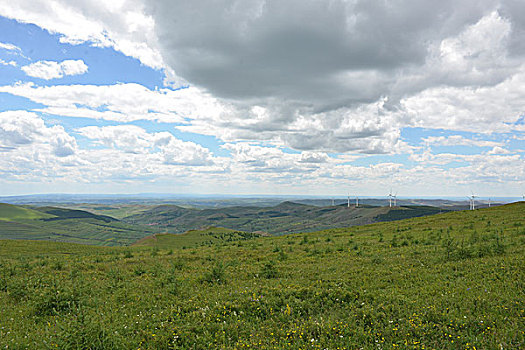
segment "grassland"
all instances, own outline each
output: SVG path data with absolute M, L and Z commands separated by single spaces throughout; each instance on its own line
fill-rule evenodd
M 31 208 L 6 204 L 0 204 L 0 239 L 11 239 L 44 240 L 109 246 L 122 245 L 128 245 L 154 232 L 150 228 L 127 224 L 108 216 L 98 215 L 85 211 L 51 207 L 35 207 Z
M 3 203 L 0 203 L 0 221 L 30 220 L 35 220 L 39 219 L 50 218 L 54 216 L 49 214 L 48 214 L 27 208 L 22 207 Z
M 334 228 L 368 224 L 380 221 L 390 221 L 439 213 L 442 209 L 434 207 L 418 206 L 408 206 L 392 208 L 363 205 L 357 208 L 353 206 L 349 208 L 345 205 L 321 207 L 290 202 L 285 202 L 272 207 L 249 207 L 241 206 L 202 210 L 171 205 L 155 206 L 141 213 L 125 217 L 123 220 L 129 223 L 137 223 L 171 233 L 182 233 L 192 229 L 211 226 L 223 227 L 235 230 L 250 232 L 264 232 L 275 235 L 303 232 L 310 232 L 328 228 Z
M 144 238 L 134 243 L 133 246 L 144 246 L 160 248 L 166 248 L 170 247 L 187 249 L 185 248 L 204 246 L 211 246 L 222 243 L 241 241 L 252 239 L 262 235 L 255 233 L 238 231 L 225 228 L 215 227 L 209 227 L 199 230 L 190 230 L 182 234 L 155 234 Z
M 172 240 L 160 241 L 152 247 L 96 247 L 52 242 L 0 241 L 0 340 L 2 348 L 13 349 L 247 349 L 525 349 L 525 202 L 490 209 L 449 213 L 405 220 L 276 237 L 261 237 L 235 241 L 219 240 L 210 245 L 192 248 L 189 241 Z

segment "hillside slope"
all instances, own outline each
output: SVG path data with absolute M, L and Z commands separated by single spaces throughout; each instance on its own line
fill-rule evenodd
M 525 303 L 525 202 L 495 208 L 449 213 L 405 220 L 276 237 L 262 237 L 244 241 L 219 242 L 210 246 L 174 250 L 169 246 L 116 248 L 83 246 L 50 242 L 0 241 L 0 297 L 4 322 L 0 328 L 0 339 L 11 348 L 106 349 L 421 349 L 525 349 L 524 307 Z
M 53 218 L 55 215 L 43 213 L 39 211 L 19 206 L 4 203 L 0 203 L 0 220 L 4 221 L 23 220 L 28 220 L 49 218 Z
M 0 239 L 18 239 L 45 240 L 100 245 L 128 245 L 145 236 L 154 233 L 147 228 L 126 224 L 108 216 L 98 215 L 83 211 L 51 207 L 37 207 L 29 208 L 5 204 L 0 204 Z
M 261 236 L 261 234 L 238 231 L 225 228 L 215 227 L 209 227 L 199 230 L 190 230 L 182 234 L 157 234 L 146 237 L 134 243 L 133 246 L 138 246 L 162 248 L 187 248 L 201 246 L 211 246 L 215 244 L 223 244 L 231 242 L 250 240 Z
M 137 223 L 151 226 L 160 230 L 175 233 L 182 233 L 192 229 L 197 229 L 210 226 L 217 226 L 247 232 L 265 232 L 275 235 L 303 232 L 308 232 L 328 228 L 345 227 L 368 224 L 380 221 L 388 221 L 440 213 L 442 209 L 431 207 L 414 206 L 393 208 L 385 207 L 362 206 L 357 208 L 343 205 L 339 206 L 320 207 L 290 202 L 284 202 L 274 207 L 230 207 L 214 209 L 193 209 L 170 205 L 157 206 L 140 214 L 130 216 L 122 219 L 129 223 Z

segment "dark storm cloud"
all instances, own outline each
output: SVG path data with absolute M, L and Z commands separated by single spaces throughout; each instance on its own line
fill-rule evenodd
M 157 32 L 163 55 L 179 76 L 198 86 L 205 88 L 217 96 L 237 100 L 252 98 L 275 97 L 324 105 L 374 101 L 387 92 L 402 68 L 424 65 L 429 45 L 474 23 L 484 14 L 495 7 L 494 2 L 464 1 L 428 1 L 412 0 L 390 1 L 245 1 L 198 1 L 152 1 L 149 8 L 155 19 Z M 365 81 L 354 76 L 358 71 Z

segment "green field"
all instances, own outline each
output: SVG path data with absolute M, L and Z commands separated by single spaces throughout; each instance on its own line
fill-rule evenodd
M 27 208 L 22 207 L 3 203 L 0 203 L 0 221 L 5 221 L 28 220 L 35 220 L 39 219 L 50 218 L 54 216 L 49 214 L 48 214 Z
M 369 349 L 525 349 L 525 202 L 495 208 L 442 214 L 400 221 L 276 237 L 262 237 L 239 240 L 216 239 L 211 245 L 189 248 L 187 242 L 159 237 L 153 246 L 99 247 L 61 243 L 8 240 L 0 241 L 0 341 L 2 348 L 17 349 Z
M 177 248 L 185 248 L 201 246 L 211 246 L 220 243 L 224 243 L 247 240 L 260 237 L 260 234 L 239 231 L 217 227 L 210 227 L 199 230 L 190 230 L 183 234 L 157 234 L 146 237 L 133 244 L 136 246 L 144 246 L 160 248 L 166 248 L 170 247 Z
M 31 208 L 0 203 L 0 239 L 11 239 L 44 240 L 109 246 L 122 245 L 128 245 L 154 232 L 150 228 L 137 225 L 131 225 L 107 216 L 99 215 L 84 211 L 52 207 L 35 207 Z

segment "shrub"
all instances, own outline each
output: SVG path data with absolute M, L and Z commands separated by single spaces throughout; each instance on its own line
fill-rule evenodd
M 134 269 L 134 273 L 136 276 L 140 276 L 147 272 L 146 271 L 143 266 L 138 266 Z
M 217 283 L 218 284 L 222 284 L 226 283 L 225 274 L 225 269 L 221 261 L 213 266 L 209 272 L 205 273 L 202 279 L 205 282 L 207 282 L 211 284 Z
M 274 278 L 278 277 L 278 273 L 274 263 L 273 261 L 267 261 L 269 262 L 265 263 L 261 270 L 260 275 L 262 277 L 268 279 Z
M 280 261 L 286 260 L 288 257 L 288 255 L 282 250 L 279 251 L 279 255 L 278 257 Z
M 34 303 L 34 314 L 37 316 L 49 316 L 56 315 L 61 313 L 79 307 L 79 299 L 77 293 L 70 289 L 59 288 L 55 285 L 45 290 Z
M 115 332 L 110 331 L 105 327 L 85 317 L 82 312 L 77 317 L 73 318 L 65 325 L 61 325 L 59 331 L 56 336 L 56 347 L 60 349 L 85 349 L 94 350 L 113 349 L 117 350 L 126 348 L 122 344 L 122 340 L 116 339 Z

